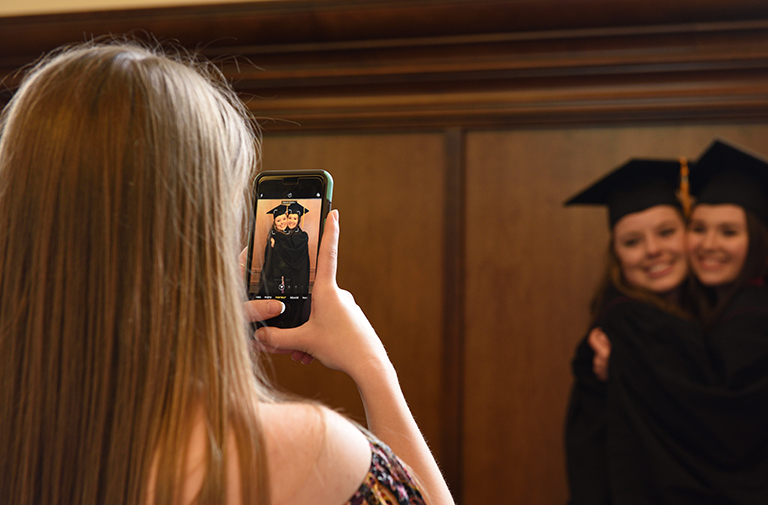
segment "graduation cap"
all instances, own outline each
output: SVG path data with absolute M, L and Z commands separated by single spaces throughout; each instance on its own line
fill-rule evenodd
M 768 225 L 768 161 L 759 155 L 721 139 L 715 139 L 700 157 L 690 175 L 690 186 L 692 195 L 696 196 L 697 203 L 714 205 L 723 204 L 733 204 L 738 205 L 750 211 L 764 223 Z
M 298 214 L 301 216 L 309 212 L 309 209 L 296 202 L 292 202 L 288 207 L 288 209 L 287 213 L 292 214 Z
M 608 209 L 609 224 L 611 228 L 623 217 L 629 214 L 641 211 L 657 205 L 671 205 L 681 209 L 681 204 L 676 195 L 680 176 L 681 162 L 672 160 L 632 159 L 566 201 L 564 205 L 605 205 Z
M 283 214 L 286 214 L 288 210 L 288 205 L 282 204 L 281 204 L 266 212 L 268 214 L 272 214 L 273 216 L 274 217 L 279 216 Z

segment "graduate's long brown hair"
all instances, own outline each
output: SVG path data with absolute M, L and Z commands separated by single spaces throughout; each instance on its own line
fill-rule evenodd
M 241 303 L 244 290 L 237 263 L 245 195 L 255 166 L 258 149 L 256 126 L 249 122 L 242 106 L 213 70 L 131 44 L 110 43 L 79 46 L 50 57 L 33 69 L 2 114 L 0 146 L 0 501 L 7 504 L 103 504 L 178 503 L 183 483 L 182 469 L 194 414 L 202 412 L 207 430 L 206 474 L 199 497 L 200 504 L 225 502 L 225 435 L 235 433 L 245 503 L 268 503 L 265 457 L 254 399 L 262 395 L 247 349 Z M 146 496 L 151 473 L 156 472 L 155 495 Z

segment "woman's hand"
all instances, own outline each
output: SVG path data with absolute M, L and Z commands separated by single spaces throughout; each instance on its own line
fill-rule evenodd
M 339 288 L 336 283 L 339 229 L 338 222 L 338 211 L 334 210 L 328 216 L 319 251 L 316 276 L 313 289 L 311 314 L 308 322 L 297 328 L 283 329 L 269 327 L 261 328 L 254 335 L 266 351 L 282 353 L 291 352 L 293 359 L 305 363 L 315 357 L 329 368 L 345 372 L 356 381 L 365 376 L 366 369 L 373 365 L 390 366 L 386 352 L 376 333 L 350 293 Z
M 275 352 L 292 352 L 295 360 L 298 353 L 316 358 L 329 368 L 347 373 L 358 387 L 366 414 L 367 428 L 394 450 L 419 476 L 425 493 L 430 496 L 430 503 L 453 504 L 453 499 L 438 466 L 411 413 L 399 384 L 396 373 L 378 336 L 350 293 L 339 288 L 336 283 L 339 228 L 336 210 L 329 213 L 320 247 L 315 282 L 313 289 L 311 314 L 308 322 L 298 328 L 282 329 L 269 327 L 261 328 L 256 332 L 256 337 L 266 349 Z
M 611 344 L 606 334 L 599 328 L 593 328 L 588 337 L 588 343 L 594 352 L 593 365 L 593 371 L 599 380 L 606 381 L 608 378 L 608 366 L 611 349 Z

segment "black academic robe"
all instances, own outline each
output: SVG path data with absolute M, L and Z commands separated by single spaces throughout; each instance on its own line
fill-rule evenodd
M 707 469 L 709 477 L 722 503 L 755 504 L 768 504 L 768 288 L 759 284 L 743 286 L 708 332 L 708 342 L 718 386 L 707 398 L 710 409 L 707 426 L 710 430 L 708 444 L 711 456 Z
M 707 460 L 706 441 L 708 434 L 703 416 L 708 416 L 707 398 L 710 390 L 716 382 L 712 374 L 709 354 L 701 326 L 695 321 L 679 317 L 654 306 L 624 297 L 616 298 L 600 324 L 612 343 L 606 394 L 606 450 L 610 503 L 618 505 L 704 504 L 713 503 L 714 496 L 702 468 Z
M 574 377 L 566 419 L 565 432 L 565 443 L 566 465 L 571 505 L 607 505 L 611 503 L 609 499 L 606 446 L 606 383 L 597 379 L 592 370 L 594 353 L 589 345 L 585 336 L 578 345 L 572 363 L 572 370 Z
M 649 493 L 654 497 L 654 471 L 645 460 L 652 456 L 642 441 L 642 432 L 648 420 L 642 407 L 647 400 L 656 405 L 659 388 L 647 389 L 644 383 L 656 381 L 670 368 L 680 371 L 685 377 L 701 378 L 702 369 L 706 372 L 708 360 L 698 324 L 681 318 L 652 305 L 622 295 L 614 289 L 610 291 L 595 325 L 604 329 L 612 344 L 608 382 L 600 382 L 592 373 L 592 359 L 594 355 L 585 338 L 581 341 L 572 364 L 574 379 L 566 422 L 565 439 L 571 505 L 596 505 L 626 503 L 648 503 L 632 496 L 639 488 L 641 496 Z M 646 376 L 639 372 L 649 369 L 656 371 Z M 636 397 L 638 387 L 648 395 Z
M 577 454 L 568 454 L 572 503 L 653 504 L 768 504 L 768 316 L 768 290 L 750 287 L 740 292 L 710 332 L 705 333 L 695 322 L 679 318 L 652 306 L 621 296 L 614 297 L 597 325 L 602 327 L 612 342 L 609 376 L 600 404 L 590 412 L 582 412 L 579 417 L 594 415 L 591 424 L 604 423 L 604 439 L 595 438 L 587 457 L 593 467 L 604 449 L 604 471 L 578 480 L 580 470 L 570 469 L 581 457 Z M 577 419 L 569 417 L 566 429 L 566 447 L 584 433 Z M 570 407 L 585 395 L 575 385 Z
M 310 263 L 308 243 L 309 238 L 306 232 L 297 227 L 290 235 L 289 240 L 291 245 L 290 254 L 290 274 L 292 281 L 291 293 L 309 293 Z
M 278 296 L 287 294 L 288 288 L 292 280 L 290 276 L 290 259 L 291 261 L 289 236 L 279 231 L 272 230 L 268 236 L 264 254 L 264 261 L 261 273 L 258 295 L 263 295 Z
M 259 294 L 276 296 L 305 293 L 308 291 L 310 267 L 308 248 L 308 237 L 307 233 L 298 228 L 288 234 L 272 230 L 265 246 L 264 260 L 259 289 Z

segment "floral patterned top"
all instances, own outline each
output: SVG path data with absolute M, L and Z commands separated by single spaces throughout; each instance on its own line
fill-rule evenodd
M 424 505 L 425 503 L 421 493 L 411 475 L 410 470 L 392 451 L 388 446 L 368 435 L 368 440 L 371 447 L 372 455 L 371 466 L 363 482 L 357 492 L 345 505 Z

